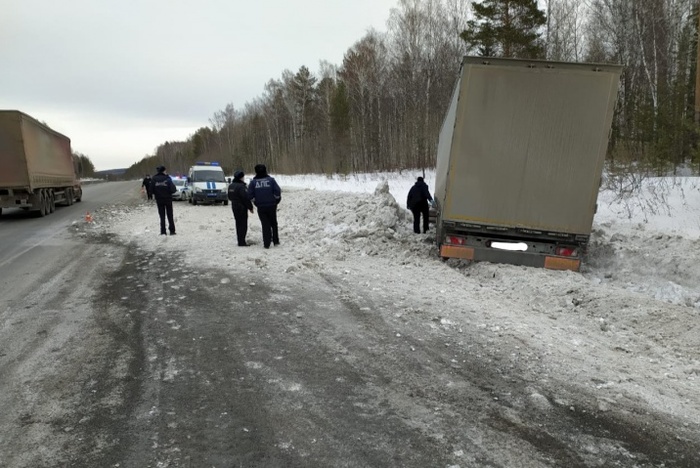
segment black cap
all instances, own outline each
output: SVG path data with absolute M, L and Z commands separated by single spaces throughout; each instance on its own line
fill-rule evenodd
M 263 164 L 257 164 L 254 169 L 257 176 L 258 175 L 265 175 L 267 174 L 267 170 L 265 165 Z
M 160 165 L 160 166 L 157 167 L 156 170 L 158 173 L 162 173 L 165 172 L 166 169 L 165 166 Z
M 417 181 L 423 182 L 422 181 L 425 179 L 421 176 L 418 176 L 420 177 L 417 177 Z
M 242 179 L 244 176 L 244 172 L 239 170 L 234 173 L 234 178 L 237 179 Z

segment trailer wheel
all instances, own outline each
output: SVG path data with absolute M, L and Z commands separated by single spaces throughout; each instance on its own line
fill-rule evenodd
M 73 189 L 69 187 L 66 191 L 65 195 L 66 199 L 66 205 L 69 206 L 73 205 L 74 201 L 74 198 Z
M 55 202 L 55 194 L 53 190 L 49 190 L 48 192 L 49 196 L 49 213 L 51 213 L 55 212 L 56 205 Z
M 47 207 L 45 191 L 42 188 L 39 192 L 39 209 L 35 212 L 37 217 L 43 217 L 47 215 Z
M 44 190 L 43 193 L 43 199 L 44 215 L 47 216 L 50 214 L 50 196 L 48 190 Z

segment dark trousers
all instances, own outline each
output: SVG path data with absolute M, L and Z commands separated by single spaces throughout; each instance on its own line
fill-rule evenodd
M 274 245 L 279 244 L 278 227 L 276 214 L 277 206 L 271 206 L 269 207 L 257 207 L 258 214 L 262 227 L 262 234 L 264 247 L 268 248 L 272 242 Z
M 168 227 L 171 234 L 175 233 L 175 225 L 173 217 L 173 209 L 172 200 L 164 200 L 166 201 L 156 200 L 157 207 L 160 219 L 160 230 L 161 234 L 166 234 L 165 216 L 167 212 Z
M 413 214 L 414 219 L 413 228 L 415 233 L 420 233 L 420 222 L 421 214 L 423 217 L 423 233 L 427 232 L 429 228 L 429 206 L 427 201 L 421 201 L 416 204 L 411 210 Z
M 237 204 L 232 204 L 232 208 L 233 214 L 235 221 L 235 226 L 237 241 L 238 246 L 242 246 L 246 245 L 246 237 L 248 226 L 248 211 L 245 206 Z
M 151 200 L 153 197 L 152 191 L 149 189 L 146 190 L 147 198 L 149 200 Z

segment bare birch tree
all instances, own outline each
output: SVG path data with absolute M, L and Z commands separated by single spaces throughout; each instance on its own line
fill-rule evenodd
M 675 95 L 687 96 L 689 67 L 694 66 L 689 58 L 689 27 L 695 2 L 690 0 L 596 0 L 590 3 L 589 43 L 592 47 L 588 50 L 606 56 L 624 66 L 622 78 L 620 99 L 615 124 L 615 133 L 620 143 L 613 153 L 613 162 L 621 157 L 623 161 L 632 161 L 638 164 L 647 164 L 656 171 L 660 171 L 671 162 L 684 159 L 690 152 L 689 143 L 674 151 L 680 150 L 681 154 L 671 154 L 672 142 L 679 138 L 688 143 L 691 139 L 687 131 L 687 114 L 682 111 Z
M 547 18 L 545 43 L 546 55 L 549 60 L 564 61 L 581 61 L 584 53 L 584 46 L 585 6 L 578 0 L 547 0 L 546 7 L 546 14 Z

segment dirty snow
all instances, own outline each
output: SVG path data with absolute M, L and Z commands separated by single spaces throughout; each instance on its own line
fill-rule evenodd
M 257 214 L 249 217 L 248 240 L 256 244 L 247 248 L 237 248 L 230 206 L 197 206 L 176 202 L 174 208 L 178 236 L 160 236 L 155 206 L 144 201 L 141 205 L 110 207 L 94 213 L 95 221 L 85 229 L 113 233 L 126 242 L 132 242 L 145 249 L 171 252 L 193 268 L 219 268 L 223 277 L 250 273 L 252 281 L 303 280 L 306 275 L 331 274 L 343 277 L 347 287 L 372 297 L 395 301 L 396 313 L 427 324 L 415 330 L 418 335 L 432 329 L 464 333 L 466 340 L 478 340 L 508 352 L 513 362 L 499 364 L 506 367 L 515 365 L 530 372 L 532 381 L 551 380 L 588 389 L 595 397 L 602 412 L 619 404 L 647 406 L 684 421 L 687 429 L 700 430 L 700 387 L 700 182 L 697 178 L 647 179 L 643 191 L 623 197 L 612 191 L 601 192 L 588 258 L 581 272 L 562 272 L 516 266 L 439 260 L 433 233 L 418 236 L 412 232 L 411 215 L 405 209 L 406 194 L 419 172 L 410 170 L 401 174 L 378 174 L 344 177 L 276 176 L 284 192 L 278 215 L 281 245 L 263 250 Z M 434 172 L 426 172 L 426 182 L 434 188 Z M 533 405 L 541 400 L 535 386 L 532 392 Z M 561 400 L 566 403 L 566 392 L 562 389 Z

